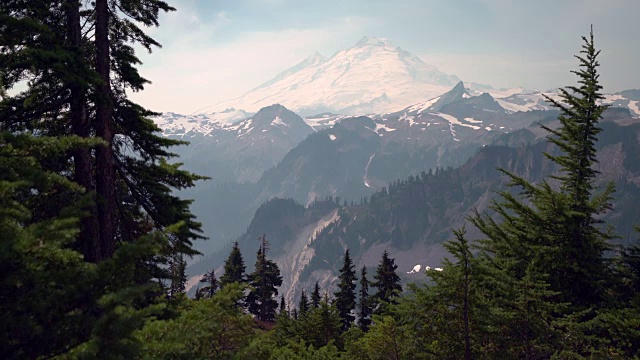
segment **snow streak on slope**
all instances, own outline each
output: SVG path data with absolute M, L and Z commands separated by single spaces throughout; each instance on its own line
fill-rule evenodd
M 419 114 L 426 110 L 437 102 L 440 98 L 440 96 L 435 98 L 434 98 L 422 103 L 416 104 L 408 108 L 407 111 L 412 112 L 416 111 L 416 114 Z
M 313 111 L 317 112 L 330 110 L 345 113 L 389 112 L 437 96 L 445 92 L 459 80 L 456 76 L 445 74 L 398 47 L 394 46 L 388 39 L 364 38 L 353 47 L 339 52 L 327 60 L 316 54 L 290 69 L 285 71 L 272 80 L 250 91 L 241 97 L 213 106 L 213 110 L 233 107 L 255 111 L 264 106 L 279 103 L 295 111 L 304 113 Z
M 631 111 L 635 113 L 635 116 L 640 116 L 640 110 L 639 105 L 640 107 L 640 101 L 630 101 L 628 106 Z
M 450 131 L 455 141 L 460 141 L 456 136 L 456 134 L 454 126 L 455 125 L 463 126 L 472 128 L 475 130 L 477 130 L 481 128 L 478 126 L 467 124 L 461 122 L 455 117 L 451 115 L 442 113 L 434 113 L 433 115 L 439 116 L 440 117 L 448 121 L 449 123 Z
M 335 124 L 346 117 L 348 117 L 344 115 L 328 114 L 319 114 L 321 115 L 316 115 L 304 118 L 304 121 L 316 131 L 317 131 L 334 126 Z
M 373 158 L 374 158 L 375 154 L 373 154 L 369 159 L 367 164 L 365 168 L 364 177 L 363 175 L 364 185 L 369 188 L 371 187 L 367 179 L 369 167 Z

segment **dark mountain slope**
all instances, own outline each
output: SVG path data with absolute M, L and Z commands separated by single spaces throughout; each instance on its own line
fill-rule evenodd
M 417 264 L 423 266 L 437 266 L 445 254 L 439 244 L 451 237 L 451 228 L 462 226 L 471 209 L 485 210 L 498 189 L 504 188 L 506 178 L 495 169 L 504 168 L 534 181 L 539 181 L 556 170 L 542 152 L 555 150 L 545 141 L 536 127 L 505 135 L 493 145 L 484 147 L 463 165 L 457 168 L 437 169 L 394 182 L 375 193 L 365 202 L 349 206 L 339 206 L 333 201 L 316 203 L 306 208 L 290 200 L 285 200 L 287 209 L 278 209 L 278 201 L 265 203 L 257 212 L 247 232 L 238 239 L 248 252 L 245 256 L 252 257 L 256 246 L 256 238 L 264 232 L 272 240 L 272 253 L 282 266 L 284 276 L 289 279 L 283 291 L 293 298 L 301 287 L 309 289 L 316 281 L 332 287 L 341 256 L 346 248 L 350 248 L 356 266 L 375 266 L 383 250 L 387 250 L 396 258 L 404 281 L 420 281 L 424 276 L 420 274 L 406 274 Z M 640 211 L 636 205 L 640 200 L 640 144 L 640 123 L 622 125 L 608 121 L 602 123 L 603 131 L 598 143 L 600 182 L 613 181 L 618 189 L 615 197 L 614 210 L 604 218 L 621 237 L 620 242 L 633 238 L 632 225 L 640 220 Z M 474 239 L 479 233 L 470 227 L 469 236 Z M 513 147 L 507 144 L 523 142 L 525 146 Z

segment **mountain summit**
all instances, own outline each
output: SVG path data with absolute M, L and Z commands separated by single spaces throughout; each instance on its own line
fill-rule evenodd
M 263 107 L 276 103 L 281 104 L 304 116 L 328 111 L 349 114 L 382 113 L 400 109 L 412 104 L 443 94 L 460 80 L 454 75 L 449 75 L 442 72 L 384 38 L 363 37 L 357 44 L 348 49 L 340 51 L 327 60 L 317 52 L 296 65 L 282 72 L 272 79 L 248 92 L 241 97 L 218 104 L 206 110 L 218 111 L 232 107 L 254 112 Z

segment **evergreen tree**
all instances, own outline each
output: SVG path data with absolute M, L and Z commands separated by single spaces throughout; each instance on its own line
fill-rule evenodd
M 213 269 L 207 273 L 201 278 L 200 282 L 206 284 L 205 286 L 200 289 L 202 292 L 204 298 L 212 298 L 215 293 L 219 288 L 219 284 L 218 280 L 215 275 L 215 270 Z
M 286 303 L 283 295 L 281 295 L 279 309 L 279 314 L 282 315 L 288 314 L 287 308 L 286 307 Z
M 311 295 L 311 303 L 314 308 L 318 308 L 321 300 L 320 289 L 318 282 L 317 280 L 314 286 L 314 289 Z
M 335 298 L 335 303 L 339 313 L 342 323 L 342 330 L 345 331 L 351 326 L 355 318 L 350 312 L 355 308 L 355 291 L 357 278 L 355 272 L 355 268 L 349 254 L 349 249 L 346 249 L 344 257 L 343 266 L 341 267 L 339 276 L 338 291 L 334 294 Z
M 602 280 L 606 277 L 607 265 L 603 255 L 604 251 L 610 248 L 608 244 L 611 235 L 601 230 L 598 224 L 602 223 L 598 216 L 611 209 L 611 195 L 614 189 L 611 184 L 600 194 L 594 195 L 596 177 L 598 172 L 594 167 L 597 162 L 595 145 L 598 135 L 601 131 L 598 124 L 607 106 L 599 105 L 599 101 L 604 99 L 597 69 L 599 65 L 597 58 L 600 52 L 595 49 L 593 31 L 591 31 L 589 38 L 583 37 L 584 42 L 582 56 L 576 56 L 580 63 L 581 70 L 573 71 L 579 78 L 579 86 L 570 86 L 565 89 L 560 89 L 562 102 L 546 98 L 561 111 L 560 117 L 561 127 L 557 130 L 541 126 L 551 134 L 548 139 L 562 151 L 561 155 L 544 154 L 561 167 L 561 174 L 553 177 L 561 182 L 561 187 L 557 194 L 562 202 L 562 216 L 556 218 L 554 239 L 556 248 L 560 251 L 544 265 L 552 266 L 553 276 L 549 278 L 553 290 L 562 292 L 562 300 L 578 305 L 589 306 L 597 304 L 604 290 Z
M 83 262 L 80 255 L 67 246 L 73 242 L 77 232 L 77 209 L 62 207 L 58 213 L 36 221 L 30 208 L 34 199 L 25 196 L 31 193 L 51 194 L 74 185 L 61 176 L 44 170 L 40 164 L 43 160 L 37 154 L 61 154 L 73 144 L 53 138 L 35 138 L 31 136 L 0 133 L 0 302 L 0 315 L 3 319 L 0 325 L 0 353 L 6 357 L 23 358 L 48 357 L 63 351 L 69 346 L 76 346 L 88 339 L 81 333 L 91 331 L 90 314 L 76 314 L 77 307 L 84 310 L 91 308 L 95 299 L 91 293 L 90 303 L 85 303 L 83 291 L 87 291 L 95 273 L 95 267 Z
M 385 304 L 391 303 L 395 303 L 394 298 L 398 297 L 402 291 L 402 287 L 399 283 L 400 279 L 396 272 L 397 266 L 394 259 L 389 258 L 387 250 L 385 250 L 374 275 L 374 281 L 371 285 L 378 289 L 374 296 L 375 302 L 379 305 L 378 309 Z
M 224 273 L 220 279 L 220 286 L 223 287 L 228 284 L 237 282 L 240 283 L 246 282 L 246 273 L 245 275 L 246 268 L 244 262 L 243 257 L 239 248 L 238 242 L 236 241 L 224 265 Z
M 0 270 L 0 314 L 3 320 L 0 325 L 0 354 L 15 358 L 49 358 L 80 350 L 89 357 L 96 357 L 99 351 L 106 357 L 135 357 L 139 344 L 132 334 L 155 307 L 137 308 L 133 303 L 141 303 L 148 291 L 152 289 L 150 284 L 139 285 L 134 281 L 136 274 L 135 264 L 149 254 L 154 254 L 161 244 L 160 238 L 142 238 L 135 244 L 126 244 L 117 249 L 113 257 L 98 264 L 85 262 L 81 254 L 73 248 L 79 229 L 82 203 L 50 209 L 50 216 L 36 218 L 32 209 L 37 207 L 41 196 L 48 197 L 61 192 L 91 202 L 91 197 L 82 197 L 83 189 L 60 174 L 46 170 L 46 164 L 78 146 L 92 146 L 92 141 L 75 137 L 65 138 L 37 137 L 27 134 L 15 135 L 0 131 Z
M 44 322 L 56 340 L 39 338 L 35 331 L 30 337 L 37 345 L 25 357 L 50 357 L 74 349 L 86 356 L 134 358 L 137 344 L 130 334 L 142 324 L 140 316 L 149 315 L 159 291 L 159 280 L 174 278 L 167 263 L 173 261 L 175 270 L 185 265 L 173 260 L 198 253 L 191 248 L 191 241 L 200 239 L 200 226 L 189 211 L 190 201 L 177 198 L 174 191 L 192 186 L 199 177 L 167 162 L 174 156 L 166 149 L 184 142 L 163 138 L 151 117 L 156 115 L 127 99 L 127 92 L 142 90 L 147 80 L 141 77 L 136 68 L 139 63 L 134 50 L 136 44 L 150 50 L 159 44 L 145 34 L 140 25 L 157 26 L 160 12 L 174 10 L 164 2 L 104 0 L 85 3 L 75 0 L 37 1 L 8 0 L 0 2 L 0 29 L 11 29 L 0 36 L 0 86 L 10 90 L 23 81 L 27 89 L 10 95 L 4 91 L 0 104 L 0 134 L 32 134 L 43 141 L 22 137 L 12 139 L 30 146 L 28 161 L 49 179 L 47 192 L 35 187 L 19 194 L 26 215 L 19 223 L 26 228 L 62 215 L 65 224 L 71 226 L 75 219 L 81 219 L 71 241 L 63 236 L 53 242 L 41 235 L 40 241 L 56 245 L 47 249 L 57 253 L 48 264 L 69 275 L 75 274 L 75 280 L 64 281 L 60 273 L 57 280 L 31 285 L 58 295 L 57 301 L 74 307 L 72 319 L 66 320 L 65 329 L 74 329 L 66 334 L 56 332 L 54 318 Z M 25 257 L 7 251 L 16 256 L 13 260 L 30 266 L 32 260 L 44 264 L 45 259 L 33 251 Z M 69 297 L 58 286 L 75 282 L 78 299 Z M 58 267 L 59 256 L 77 257 L 76 250 L 82 253 L 82 260 L 99 265 L 80 264 L 68 258 Z M 34 294 L 14 292 L 13 296 L 26 306 Z M 40 324 L 35 308 L 20 311 L 32 319 L 30 325 Z M 65 309 L 52 306 L 48 309 L 53 317 L 69 315 Z M 89 283 L 75 272 L 74 268 L 83 267 Z M 175 241 L 169 242 L 159 233 L 166 234 Z M 50 236 L 58 236 L 53 228 Z
M 308 333 L 308 340 L 317 348 L 325 346 L 331 341 L 338 341 L 341 331 L 341 319 L 335 304 L 331 304 L 327 295 L 326 292 L 317 309 L 313 309 L 306 318 Z
M 300 300 L 298 306 L 298 312 L 300 316 L 304 316 L 309 310 L 309 302 L 305 292 L 303 288 L 301 293 Z
M 185 143 L 162 137 L 150 116 L 158 115 L 143 108 L 127 99 L 127 90 L 140 91 L 148 81 L 140 76 L 136 67 L 139 63 L 134 51 L 137 44 L 150 51 L 159 44 L 147 35 L 137 24 L 157 26 L 160 12 L 174 10 L 164 2 L 102 0 L 93 4 L 72 0 L 45 2 L 30 2 L 10 0 L 0 4 L 0 24 L 16 30 L 0 40 L 3 51 L 0 55 L 1 84 L 10 89 L 22 80 L 30 84 L 25 91 L 3 98 L 0 115 L 2 129 L 56 137 L 73 135 L 84 138 L 99 137 L 95 151 L 79 148 L 71 149 L 68 154 L 47 164 L 49 170 L 66 175 L 78 183 L 89 194 L 97 194 L 95 201 L 84 203 L 85 214 L 75 247 L 81 250 L 86 260 L 96 263 L 111 256 L 117 244 L 134 241 L 155 229 L 167 232 L 168 227 L 181 222 L 182 226 L 174 235 L 180 241 L 179 252 L 189 256 L 198 253 L 191 248 L 191 241 L 200 239 L 200 224 L 194 221 L 189 209 L 190 201 L 175 196 L 173 191 L 193 186 L 195 180 L 204 178 L 179 169 L 179 165 L 167 162 L 174 155 L 167 151 L 169 147 Z M 37 211 L 43 211 L 75 202 L 76 198 L 61 193 Z M 163 255 L 143 265 L 147 267 L 166 262 L 170 255 L 165 248 Z M 157 278 L 160 271 L 156 268 L 145 272 L 155 272 L 151 278 Z M 27 101 L 36 97 L 39 101 Z
M 249 275 L 251 289 L 246 299 L 248 311 L 255 316 L 258 320 L 266 322 L 273 322 L 275 319 L 276 311 L 278 307 L 278 301 L 273 298 L 279 294 L 277 289 L 282 283 L 282 278 L 278 266 L 272 261 L 267 259 L 266 254 L 268 249 L 268 245 L 265 234 L 260 238 L 261 245 L 258 251 L 256 263 L 254 272 Z
M 597 105 L 602 98 L 597 69 L 599 65 L 591 31 L 590 38 L 585 38 L 581 57 L 577 56 L 581 69 L 573 72 L 579 77 L 579 85 L 561 89 L 561 102 L 549 99 L 561 112 L 559 129 L 541 126 L 551 134 L 547 139 L 559 149 L 560 155 L 545 153 L 546 157 L 559 166 L 560 172 L 552 178 L 559 186 L 552 186 L 547 180 L 538 185 L 530 183 L 516 175 L 502 170 L 510 179 L 510 185 L 521 189 L 522 198 L 506 191 L 500 192 L 501 200 L 493 203 L 492 208 L 499 220 L 476 213 L 470 220 L 487 238 L 480 241 L 481 261 L 489 283 L 484 288 L 491 292 L 487 297 L 494 300 L 490 305 L 494 314 L 493 320 L 506 325 L 507 336 L 495 337 L 508 341 L 504 345 L 513 356 L 528 358 L 547 357 L 554 353 L 559 356 L 595 356 L 593 342 L 597 337 L 591 336 L 596 309 L 601 306 L 606 292 L 605 279 L 611 279 L 610 268 L 604 256 L 611 234 L 601 229 L 601 216 L 609 209 L 613 188 L 610 184 L 602 192 L 595 194 L 596 137 L 600 130 L 598 123 L 606 106 Z M 560 338 L 559 332 L 573 334 L 568 338 Z
M 371 323 L 371 313 L 372 315 L 371 300 L 368 290 L 369 286 L 369 282 L 367 278 L 367 271 L 366 266 L 363 266 L 361 271 L 360 280 L 360 285 L 358 305 L 358 324 L 361 330 L 367 332 Z

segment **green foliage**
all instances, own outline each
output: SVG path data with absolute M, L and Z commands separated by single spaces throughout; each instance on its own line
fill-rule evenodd
M 73 242 L 78 232 L 78 209 L 70 207 L 60 208 L 58 212 L 47 218 L 35 219 L 29 207 L 32 201 L 22 202 L 29 193 L 46 195 L 62 191 L 82 192 L 79 188 L 60 175 L 44 170 L 40 164 L 46 154 L 63 152 L 71 146 L 80 146 L 84 141 L 77 139 L 36 138 L 25 134 L 19 136 L 0 132 L 0 296 L 2 321 L 0 327 L 0 353 L 17 358 L 47 356 L 62 352 L 86 340 L 85 332 L 90 331 L 94 319 L 91 315 L 77 312 L 77 307 L 90 307 L 96 304 L 87 304 L 83 292 L 89 290 L 98 270 L 95 266 L 82 261 L 82 256 L 69 247 Z
M 0 330 L 3 340 L 0 347 L 0 353 L 19 358 L 47 357 L 69 353 L 74 357 L 94 357 L 99 353 L 103 358 L 136 356 L 141 345 L 132 335 L 133 331 L 142 325 L 144 319 L 162 306 L 140 306 L 149 293 L 157 290 L 157 284 L 137 282 L 137 263 L 158 251 L 167 240 L 158 234 L 141 238 L 137 242 L 121 246 L 112 257 L 98 264 L 85 263 L 81 254 L 73 249 L 78 230 L 81 202 L 75 206 L 62 207 L 48 218 L 35 219 L 29 207 L 38 201 L 38 193 L 42 196 L 63 192 L 82 199 L 84 190 L 61 175 L 43 169 L 44 158 L 57 156 L 73 147 L 92 145 L 96 142 L 75 137 L 63 138 L 35 137 L 26 134 L 12 135 L 0 134 L 0 237 L 2 249 L 0 260 L 2 275 L 0 282 L 3 320 Z
M 315 286 L 314 284 L 314 289 L 311 295 L 311 303 L 314 308 L 318 308 L 321 300 L 320 289 L 318 282 L 316 281 Z
M 340 359 L 341 357 L 337 347 L 331 343 L 325 346 L 316 349 L 311 345 L 307 346 L 303 340 L 298 343 L 289 342 L 286 346 L 277 348 L 271 353 L 270 360 L 327 360 Z
M 252 340 L 254 332 L 252 318 L 241 311 L 235 304 L 242 296 L 243 288 L 242 284 L 231 284 L 219 291 L 211 298 L 198 301 L 188 301 L 184 308 L 180 309 L 180 314 L 177 318 L 168 320 L 154 320 L 149 322 L 140 330 L 136 334 L 137 338 L 144 344 L 142 350 L 143 358 L 154 359 L 229 359 L 241 349 L 247 346 Z
M 589 38 L 583 37 L 582 56 L 575 56 L 579 60 L 581 69 L 573 72 L 579 77 L 579 86 L 570 86 L 560 91 L 563 103 L 551 101 L 561 112 L 559 119 L 562 125 L 556 130 L 541 126 L 550 133 L 549 141 L 561 149 L 562 154 L 558 156 L 546 154 L 548 158 L 560 166 L 562 175 L 553 177 L 561 183 L 559 191 L 545 190 L 556 196 L 561 205 L 560 209 L 550 209 L 558 217 L 547 219 L 555 228 L 554 241 L 560 252 L 543 265 L 551 266 L 558 275 L 549 278 L 553 290 L 560 291 L 563 300 L 579 305 L 590 306 L 597 304 L 603 291 L 602 281 L 607 271 L 603 254 L 609 247 L 607 241 L 613 237 L 597 225 L 602 222 L 598 217 L 611 209 L 611 195 L 614 190 L 611 184 L 602 192 L 594 195 L 595 185 L 595 178 L 598 173 L 593 167 L 597 163 L 595 144 L 601 129 L 597 126 L 606 107 L 597 103 L 603 99 L 597 68 L 599 64 L 597 57 L 600 52 L 595 49 L 593 31 Z
M 301 318 L 303 327 L 305 330 L 305 340 L 317 348 L 323 347 L 333 342 L 338 342 L 341 331 L 341 319 L 338 311 L 334 303 L 330 304 L 328 296 L 325 295 L 318 308 L 312 309 L 305 318 Z
M 392 316 L 374 316 L 374 324 L 367 333 L 351 345 L 347 354 L 347 359 L 362 360 L 387 360 L 416 359 L 419 355 L 412 352 L 409 343 L 410 339 Z
M 127 90 L 141 91 L 147 81 L 138 74 L 134 45 L 141 45 L 149 50 L 158 44 L 137 25 L 157 26 L 159 13 L 174 10 L 163 1 L 129 0 L 101 0 L 93 3 L 74 0 L 35 1 L 9 0 L 0 2 L 0 82 L 2 89 L 0 108 L 0 204 L 2 291 L 2 343 L 0 351 L 4 357 L 33 358 L 134 358 L 142 346 L 132 334 L 150 315 L 162 310 L 159 281 L 169 277 L 165 265 L 169 258 L 182 260 L 174 262 L 174 282 L 182 291 L 184 282 L 184 255 L 197 254 L 191 247 L 191 240 L 200 239 L 200 226 L 189 211 L 190 201 L 174 196 L 174 190 L 193 186 L 195 181 L 203 178 L 180 169 L 180 165 L 167 162 L 173 156 L 166 148 L 183 143 L 164 138 L 150 117 L 156 114 L 127 100 Z M 21 82 L 27 85 L 25 90 L 15 89 Z
M 560 149 L 560 155 L 544 154 L 560 168 L 560 174 L 540 184 L 533 184 L 518 176 L 503 170 L 510 180 L 510 186 L 521 188 L 521 197 L 505 191 L 500 192 L 501 200 L 493 202 L 492 209 L 500 220 L 476 213 L 469 219 L 487 238 L 480 241 L 481 282 L 488 302 L 489 314 L 487 321 L 495 349 L 508 356 L 528 359 L 552 357 L 609 356 L 617 352 L 623 353 L 621 349 L 602 352 L 604 345 L 602 338 L 610 335 L 597 326 L 598 320 L 615 314 L 606 310 L 607 287 L 605 281 L 615 284 L 618 280 L 612 274 L 610 263 L 604 256 L 612 236 L 601 224 L 603 214 L 611 208 L 612 184 L 595 195 L 596 136 L 601 130 L 597 125 L 606 106 L 597 105 L 602 98 L 597 72 L 599 51 L 595 51 L 592 32 L 590 38 L 584 38 L 582 56 L 575 56 L 580 62 L 581 70 L 573 72 L 579 77 L 579 85 L 562 89 L 562 103 L 548 99 L 561 110 L 559 130 L 541 126 L 550 133 L 548 141 Z
M 266 258 L 267 244 L 264 234 L 262 238 L 262 243 L 257 254 L 257 258 L 254 272 L 249 275 L 249 284 L 251 287 L 245 301 L 248 311 L 252 314 L 259 320 L 263 322 L 270 323 L 275 320 L 276 312 L 278 305 L 277 297 L 278 293 L 277 287 L 281 286 L 282 280 L 279 269 L 276 263 Z
M 363 266 L 361 270 L 360 279 L 360 288 L 358 294 L 358 304 L 357 308 L 358 310 L 357 315 L 358 325 L 361 330 L 365 332 L 368 331 L 369 326 L 371 323 L 371 319 L 370 317 L 373 311 L 371 304 L 371 298 L 368 291 L 369 287 L 369 282 L 367 278 L 367 271 L 366 266 Z
M 90 340 L 70 352 L 71 357 L 85 358 L 90 359 L 99 357 L 107 359 L 130 358 L 138 356 L 142 348 L 142 343 L 135 336 L 134 332 L 142 327 L 147 319 L 153 315 L 159 314 L 165 305 L 161 303 L 152 305 L 145 304 L 149 294 L 157 291 L 159 284 L 150 282 L 140 285 L 136 285 L 136 263 L 152 254 L 157 253 L 167 240 L 159 234 L 153 234 L 140 239 L 132 244 L 125 244 L 117 249 L 112 257 L 98 264 L 96 282 L 104 287 L 102 291 L 104 294 L 97 301 L 97 309 L 101 314 L 94 324 Z
M 298 304 L 298 312 L 299 316 L 305 316 L 306 314 L 309 310 L 309 303 L 308 298 L 304 290 L 305 289 L 303 289 L 300 296 L 300 300 Z
M 389 258 L 387 251 L 385 250 L 374 275 L 375 280 L 371 285 L 378 289 L 373 299 L 378 306 L 377 311 L 381 312 L 388 303 L 396 303 L 395 298 L 401 295 L 402 287 L 400 284 L 400 279 L 396 272 L 397 266 L 394 259 Z
M 287 313 L 278 315 L 274 330 L 272 337 L 278 346 L 285 346 L 289 341 L 300 342 L 314 346 L 316 349 L 324 347 L 332 342 L 340 346 L 341 321 L 335 304 L 330 304 L 327 295 L 320 302 L 318 308 L 312 307 L 297 317 L 290 317 Z
M 343 265 L 339 271 L 339 276 L 338 291 L 334 294 L 335 298 L 335 303 L 339 313 L 342 323 L 342 330 L 345 331 L 349 329 L 355 318 L 351 313 L 354 310 L 356 305 L 355 301 L 356 297 L 355 292 L 357 278 L 355 272 L 355 268 L 349 254 L 349 249 L 345 250 Z
M 246 282 L 246 273 L 245 275 L 246 268 L 244 264 L 244 261 L 237 242 L 235 242 L 233 247 L 224 265 L 224 273 L 220 279 L 220 286 L 223 287 L 228 284 L 235 283 L 241 283 Z

